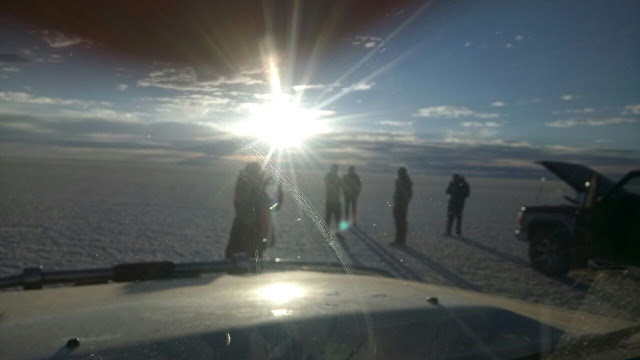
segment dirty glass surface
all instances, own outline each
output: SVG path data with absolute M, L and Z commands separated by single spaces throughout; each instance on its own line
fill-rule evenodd
M 232 13 L 185 12 L 168 4 L 167 12 L 144 2 L 124 12 L 93 8 L 55 12 L 36 3 L 6 5 L 0 20 L 0 276 L 15 275 L 34 265 L 46 271 L 102 268 L 124 263 L 154 261 L 199 262 L 229 259 L 238 252 L 265 262 L 277 260 L 337 264 L 346 270 L 360 265 L 386 271 L 398 279 L 447 286 L 633 322 L 640 321 L 638 265 L 607 260 L 603 267 L 597 254 L 589 254 L 565 272 L 549 275 L 531 266 L 530 237 L 517 239 L 514 230 L 530 235 L 542 228 L 519 229 L 523 219 L 555 218 L 573 235 L 580 223 L 569 199 L 582 198 L 568 185 L 535 162 L 545 160 L 581 164 L 615 182 L 640 166 L 640 46 L 640 2 L 621 1 L 570 1 L 440 1 L 381 3 L 380 9 L 340 7 L 319 10 L 302 0 L 265 5 L 256 13 L 231 6 Z M 638 196 L 637 176 L 623 188 Z

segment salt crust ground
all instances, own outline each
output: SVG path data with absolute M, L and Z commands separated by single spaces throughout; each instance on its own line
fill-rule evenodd
M 40 265 L 49 270 L 108 266 L 123 262 L 161 260 L 180 262 L 221 259 L 233 217 L 232 194 L 238 168 L 200 167 L 160 164 L 71 161 L 32 161 L 3 159 L 0 165 L 0 277 L 17 273 L 24 267 Z M 539 180 L 492 179 L 468 177 L 472 191 L 464 216 L 464 238 L 443 237 L 446 202 L 444 191 L 449 178 L 440 176 L 413 176 L 415 195 L 409 209 L 410 230 L 407 248 L 390 247 L 394 232 L 390 202 L 392 197 L 394 174 L 361 174 L 364 184 L 359 203 L 359 229 L 344 231 L 340 242 L 349 262 L 384 269 L 407 279 L 447 285 L 593 313 L 628 319 L 640 319 L 640 306 L 635 300 L 640 292 L 636 273 L 615 270 L 589 269 L 573 271 L 564 277 L 549 278 L 532 270 L 527 259 L 527 244 L 513 238 L 517 211 L 523 205 L 560 202 L 563 194 L 571 192 L 561 183 L 549 181 L 542 188 Z M 277 215 L 278 237 L 276 244 L 266 252 L 266 257 L 316 261 L 338 261 L 335 253 L 316 226 L 310 213 L 323 214 L 323 169 L 296 173 L 297 188 L 315 209 L 299 207 L 291 196 L 286 196 L 283 210 Z

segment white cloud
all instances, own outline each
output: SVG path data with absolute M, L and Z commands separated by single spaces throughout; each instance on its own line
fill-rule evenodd
M 41 33 L 41 37 L 50 47 L 57 48 L 62 48 L 77 45 L 83 43 L 89 43 L 88 41 L 78 36 L 66 34 L 58 31 L 43 30 Z
M 222 97 L 198 94 L 190 94 L 171 97 L 163 97 L 145 98 L 144 100 L 153 102 L 158 104 L 153 106 L 153 109 L 159 112 L 169 113 L 174 112 L 183 114 L 186 116 L 205 115 L 210 113 L 231 111 L 238 106 L 233 106 L 231 99 Z
M 277 97 L 278 96 L 271 93 L 257 93 L 252 95 L 254 96 L 254 97 L 260 100 L 268 101 L 275 100 Z M 283 96 L 286 98 L 290 98 L 290 96 L 285 96 L 287 95 Z
M 560 99 L 564 101 L 569 101 L 573 100 L 577 98 L 577 96 L 570 94 L 566 94 L 561 96 L 560 95 Z
M 343 88 L 343 91 L 347 92 L 356 91 L 365 91 L 369 90 L 375 86 L 375 82 L 368 82 L 370 83 L 364 82 L 359 82 L 361 83 L 356 83 L 350 86 Z
M 625 107 L 621 114 L 626 115 L 640 115 L 640 104 L 633 104 L 635 105 L 631 105 L 625 106 Z
M 556 115 L 559 114 L 585 114 L 594 113 L 596 109 L 592 108 L 584 108 L 580 109 L 570 109 L 558 110 L 551 112 Z
M 87 119 L 95 119 L 116 121 L 129 122 L 136 122 L 140 120 L 139 118 L 141 114 L 137 113 L 124 112 L 110 109 L 98 108 L 93 108 L 89 109 L 78 110 L 68 109 L 64 109 L 59 113 L 66 118 Z
M 511 43 L 507 43 L 505 46 L 505 48 L 509 49 L 514 47 L 513 46 Z
M 438 106 L 433 106 L 419 109 L 417 113 L 413 114 L 414 117 L 437 118 L 449 118 L 472 117 L 483 119 L 487 119 L 498 118 L 500 114 L 494 113 L 489 113 L 477 112 L 465 107 L 445 105 Z
M 444 143 L 453 144 L 469 145 L 478 146 L 498 146 L 510 148 L 530 148 L 533 146 L 531 144 L 525 141 L 508 141 L 503 139 L 497 138 L 493 138 L 479 137 L 476 133 L 470 134 L 467 136 L 461 136 L 455 133 L 448 133 L 443 140 Z
M 10 104 L 17 113 L 33 113 L 35 106 L 42 108 L 37 111 L 43 111 L 47 118 L 80 119 L 93 119 L 128 122 L 136 122 L 141 120 L 143 113 L 135 113 L 111 109 L 112 103 L 105 101 L 98 101 L 38 96 L 23 92 L 0 92 L 0 102 L 5 102 Z
M 300 92 L 310 90 L 318 90 L 323 89 L 327 87 L 327 85 L 321 84 L 308 84 L 304 85 L 294 85 L 292 89 L 296 92 Z
M 507 104 L 504 102 L 500 101 L 496 101 L 489 104 L 493 107 L 503 107 Z
M 26 132 L 42 134 L 47 134 L 52 133 L 52 131 L 27 122 L 0 122 L 0 127 L 11 129 L 14 129 Z
M 481 122 L 462 122 L 460 125 L 464 127 L 482 127 L 483 125 L 483 123 Z
M 489 122 L 466 121 L 468 122 L 461 122 L 460 125 L 464 127 L 501 127 L 502 125 L 501 123 L 488 121 Z
M 386 129 L 384 130 L 359 129 L 354 132 L 349 132 L 341 131 L 330 133 L 331 139 L 338 141 L 349 141 L 347 142 L 359 141 L 373 143 L 379 142 L 386 143 L 390 142 L 396 144 L 409 144 L 418 145 L 424 141 L 416 137 L 414 132 L 410 131 L 391 131 Z M 330 149 L 337 153 L 341 153 L 343 149 Z
M 483 124 L 487 127 L 501 127 L 502 125 L 501 123 L 493 122 L 485 122 L 485 124 Z
M 581 125 L 581 120 L 570 119 L 568 120 L 558 120 L 550 122 L 545 123 L 545 125 L 549 127 L 564 128 L 575 127 L 573 126 Z
M 587 126 L 598 127 L 616 125 L 628 123 L 634 123 L 637 121 L 635 119 L 616 117 L 612 118 L 598 119 L 575 119 L 559 120 L 545 123 L 545 125 L 549 127 L 562 128 L 568 128 L 578 126 Z
M 13 73 L 18 72 L 21 70 L 17 67 L 13 66 L 5 66 L 7 67 L 2 67 L 0 70 L 3 72 L 9 72 Z
M 590 126 L 605 126 L 622 124 L 627 123 L 634 123 L 638 121 L 634 119 L 624 118 L 609 118 L 607 119 L 590 119 L 586 120 L 586 124 Z
M 517 35 L 513 38 L 517 41 L 521 41 L 524 40 L 524 36 L 520 34 Z
M 351 42 L 352 45 L 357 46 L 361 46 L 365 48 L 372 48 L 379 44 L 382 40 L 383 39 L 378 37 L 372 36 L 355 36 Z
M 121 83 L 123 84 L 118 84 L 117 86 L 117 90 L 122 91 L 123 91 L 127 90 L 128 86 L 127 84 Z
M 42 50 L 38 47 L 34 49 L 25 49 L 27 48 L 20 49 L 20 53 L 29 58 L 29 61 L 36 63 L 63 63 L 64 59 L 63 55 L 56 53 L 50 53 L 49 50 Z M 60 51 L 65 51 L 64 49 Z
M 471 46 L 473 44 L 470 42 L 466 42 L 464 45 L 465 48 L 467 48 Z
M 48 58 L 44 59 L 38 59 L 38 62 L 42 62 L 45 61 L 51 63 L 59 63 L 63 62 L 63 58 L 62 55 L 56 54 L 51 54 Z
M 168 89 L 185 91 L 194 90 L 212 90 L 210 89 L 203 89 L 203 87 L 198 85 L 196 73 L 192 68 L 188 68 L 184 69 L 163 69 L 149 73 L 147 77 L 138 81 L 136 85 L 143 87 L 154 87 Z
M 70 99 L 34 96 L 34 95 L 22 92 L 0 92 L 0 101 L 16 103 L 34 104 L 43 105 L 83 106 L 85 107 L 98 105 L 105 106 L 111 105 L 111 103 L 103 101 L 91 101 L 75 99 Z
M 396 127 L 409 126 L 410 126 L 414 123 L 409 121 L 407 122 L 398 121 L 394 121 L 384 120 L 386 121 L 382 121 L 378 122 L 379 125 Z
M 246 86 L 264 84 L 263 80 L 255 77 L 259 72 L 249 70 L 240 72 L 231 77 L 221 76 L 214 80 L 203 81 L 199 79 L 195 70 L 191 67 L 181 68 L 182 69 L 168 68 L 149 73 L 147 77 L 138 81 L 137 85 L 143 87 L 154 87 L 182 91 L 204 91 L 209 92 L 222 90 L 218 87 L 225 85 L 241 85 Z

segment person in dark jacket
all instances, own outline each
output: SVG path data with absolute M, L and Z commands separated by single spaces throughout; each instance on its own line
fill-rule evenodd
M 462 216 L 466 198 L 470 195 L 470 188 L 464 177 L 454 173 L 452 180 L 447 187 L 446 193 L 449 197 L 447 215 L 446 235 L 450 236 L 454 218 L 456 221 L 456 235 L 461 236 Z
M 266 193 L 266 189 L 272 180 L 271 178 L 265 178 L 259 163 L 250 163 L 239 173 L 234 193 L 235 216 L 225 252 L 225 258 L 229 259 L 236 253 L 245 253 L 250 257 L 261 258 L 267 245 L 272 246 L 275 240 L 273 229 L 272 212 L 279 210 L 282 205 L 283 195 L 281 186 L 277 184 L 277 199 L 273 199 Z
M 274 219 L 275 213 L 279 211 L 282 206 L 283 200 L 283 190 L 278 178 L 268 177 L 262 181 L 261 186 L 255 195 L 254 204 L 256 219 L 254 241 L 257 245 L 255 246 L 260 259 L 267 246 L 271 247 L 275 245 L 276 238 L 275 235 L 275 224 Z
M 338 227 L 341 220 L 341 209 L 340 194 L 342 187 L 342 181 L 338 174 L 338 165 L 331 165 L 330 171 L 326 175 L 324 180 L 325 182 L 326 195 L 325 200 L 325 220 L 327 227 L 330 227 L 331 219 L 334 218 Z
M 355 225 L 357 220 L 357 200 L 362 188 L 361 179 L 355 171 L 355 166 L 350 166 L 347 174 L 344 175 L 342 181 L 344 198 L 345 206 L 345 219 L 348 220 L 351 218 L 353 224 Z
M 401 167 L 398 171 L 395 182 L 395 189 L 393 199 L 393 213 L 396 229 L 396 235 L 395 240 L 391 245 L 405 245 L 408 229 L 407 215 L 409 202 L 412 196 L 412 182 L 405 167 Z

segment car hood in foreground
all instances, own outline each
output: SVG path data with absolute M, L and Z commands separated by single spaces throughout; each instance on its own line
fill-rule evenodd
M 313 358 L 346 358 L 363 347 L 371 352 L 352 358 L 368 358 L 374 353 L 381 358 L 394 353 L 409 358 L 432 355 L 457 357 L 516 357 L 528 355 L 533 351 L 547 350 L 562 340 L 580 334 L 603 334 L 635 326 L 632 322 L 561 309 L 459 289 L 375 276 L 331 274 L 301 271 L 292 271 L 247 275 L 222 275 L 194 278 L 56 288 L 31 291 L 12 291 L 0 293 L 0 359 L 25 358 L 86 357 L 96 353 L 102 358 L 189 357 L 187 350 L 210 357 L 227 347 L 244 353 L 228 352 L 226 357 L 259 357 L 255 349 L 281 349 L 272 343 L 287 343 L 289 348 L 316 354 Z M 68 339 L 79 339 L 79 346 L 65 346 Z M 257 329 L 249 335 L 244 329 Z M 274 325 L 280 331 L 276 337 Z

